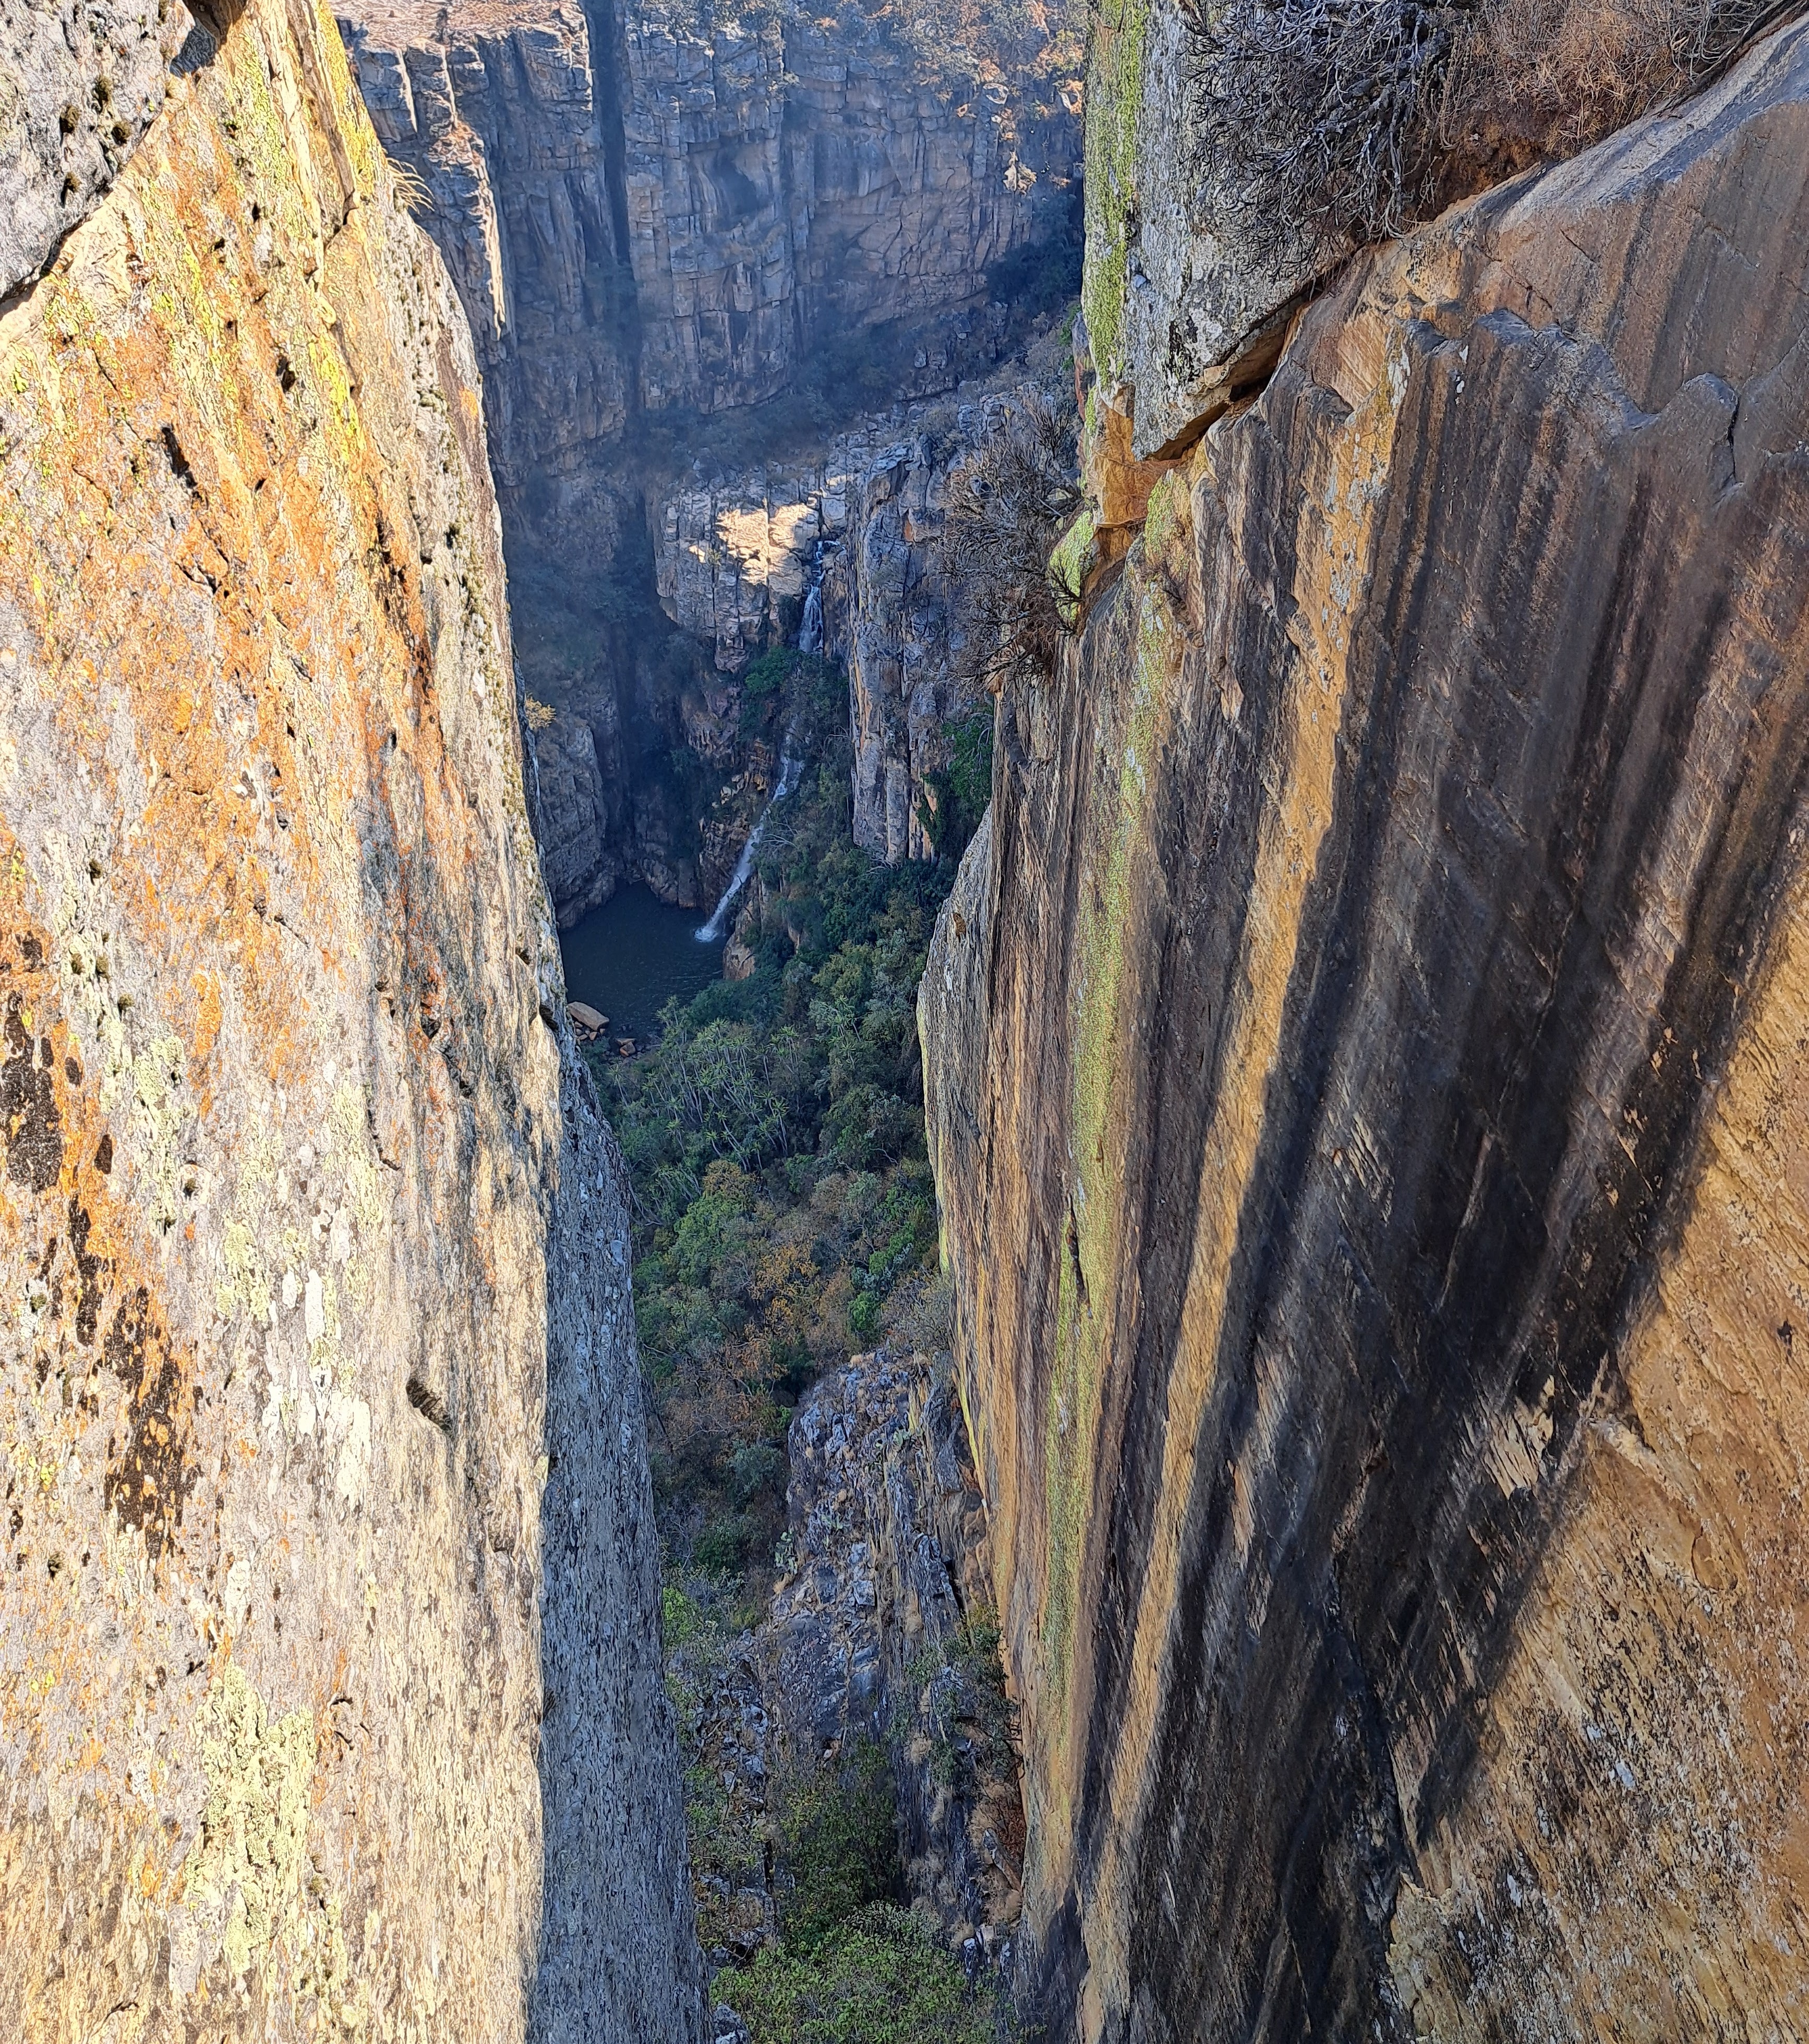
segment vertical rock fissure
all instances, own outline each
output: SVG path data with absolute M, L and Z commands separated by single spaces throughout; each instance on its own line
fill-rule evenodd
M 625 394 L 630 415 L 639 411 L 642 397 L 639 370 L 640 335 L 638 294 L 627 191 L 627 156 L 621 79 L 624 60 L 623 32 L 617 21 L 615 0 L 582 0 L 590 59 L 593 98 L 601 128 L 605 192 L 614 245 L 613 289 L 620 321 L 624 356 L 629 368 Z

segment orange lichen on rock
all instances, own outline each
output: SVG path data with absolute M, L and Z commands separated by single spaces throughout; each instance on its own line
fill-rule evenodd
M 210 2034 L 519 2036 L 574 1914 L 619 1921 L 609 1992 L 651 2036 L 690 2038 L 699 2020 L 673 1783 L 624 1793 L 571 1757 L 624 1736 L 666 1753 L 632 1334 L 607 1251 L 620 1212 L 601 1126 L 560 1025 L 560 974 L 524 792 L 501 555 L 468 335 L 440 259 L 396 201 L 331 21 L 315 6 L 253 0 L 169 96 L 113 188 L 0 321 L 0 1747 L 13 1788 L 0 1828 L 0 2032 L 29 2039 L 181 2034 L 205 2015 Z M 574 1407 L 586 1414 L 570 1458 L 593 1509 L 576 1528 L 545 1485 L 545 1429 Z M 542 1657 L 574 1654 L 595 1668 L 604 1624 L 618 1655 L 543 1734 Z M 448 1426 L 428 1424 L 408 1393 L 430 1379 Z

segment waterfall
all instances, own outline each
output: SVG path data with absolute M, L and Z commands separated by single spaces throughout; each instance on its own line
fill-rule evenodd
M 815 544 L 811 579 L 806 597 L 797 641 L 797 649 L 804 654 L 814 655 L 821 651 L 823 640 L 823 616 L 821 589 L 824 570 L 824 542 L 820 539 Z
M 751 874 L 759 843 L 773 809 L 793 792 L 801 772 L 803 760 L 796 748 L 796 727 L 787 732 L 782 751 L 780 777 L 776 788 L 744 844 L 728 886 L 708 921 L 694 932 L 698 941 L 712 943 L 720 940 L 729 911 Z
M 774 805 L 787 798 L 795 788 L 804 762 L 796 750 L 796 725 L 786 733 L 782 752 L 781 771 L 778 786 L 744 844 L 728 887 L 707 922 L 694 932 L 699 942 L 714 943 L 720 940 L 729 910 L 750 877 L 764 828 Z M 797 650 L 805 654 L 819 654 L 823 645 L 823 612 L 821 595 L 826 542 L 820 538 L 815 543 L 810 580 L 798 634 Z

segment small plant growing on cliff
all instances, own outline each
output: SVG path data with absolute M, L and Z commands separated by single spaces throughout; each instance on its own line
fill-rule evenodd
M 1008 405 L 991 423 L 977 451 L 951 478 L 942 549 L 959 631 L 954 663 L 963 678 L 996 693 L 1018 678 L 1051 672 L 1066 620 L 1073 617 L 1079 592 L 1066 587 L 1050 564 L 1057 540 L 1082 504 L 1077 467 L 1077 417 L 1071 404 L 1041 393 Z
M 1006 1688 L 1001 1653 L 1001 1631 L 996 1613 L 981 1605 L 966 1614 L 939 1650 L 931 1649 L 919 1656 L 909 1669 L 911 1689 L 917 1695 L 916 1728 L 928 1738 L 930 1771 L 943 1787 L 970 1791 L 988 1780 L 1016 1778 L 1018 1717 Z M 912 1727 L 908 1723 L 899 1727 L 908 1737 Z

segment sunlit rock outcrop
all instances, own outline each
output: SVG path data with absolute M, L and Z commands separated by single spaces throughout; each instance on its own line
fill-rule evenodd
M 439 256 L 400 206 L 329 19 L 254 0 L 178 76 L 116 182 L 0 318 L 0 1406 L 6 1565 L 0 1572 L 0 2027 L 8 2037 L 697 2038 L 702 2027 L 670 1712 L 660 1682 L 654 1546 L 619 1160 L 572 1048 L 524 772 L 497 522 L 470 336 Z
M 1809 1001 L 1803 770 L 1809 762 L 1809 364 L 1800 318 L 1809 237 L 1809 32 L 1779 33 L 1702 99 L 1358 258 L 1296 322 L 1267 384 L 1151 477 L 1140 532 L 1050 679 L 1001 706 L 993 812 L 943 916 L 920 1009 L 961 1370 L 1025 1724 L 1027 1989 L 1052 2038 L 1641 2038 L 1796 2033 L 1809 2018 L 1796 1811 L 1805 1788 L 1803 1526 Z M 1173 394 L 1135 385 L 1138 435 Z

